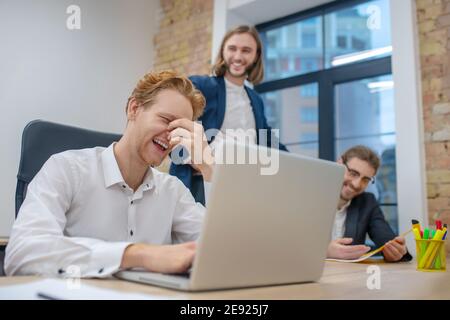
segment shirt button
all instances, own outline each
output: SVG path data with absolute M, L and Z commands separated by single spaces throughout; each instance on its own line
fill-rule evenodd
M 133 230 L 131 230 L 130 233 L 131 236 L 133 236 Z
M 121 186 L 124 188 L 126 188 L 126 186 L 124 185 Z
M 131 201 L 130 204 L 133 204 L 135 202 Z
M 98 273 L 102 273 L 104 270 L 104 268 L 101 268 L 98 272 Z
M 65 271 L 63 269 L 59 269 L 58 272 L 59 274 L 63 274 Z

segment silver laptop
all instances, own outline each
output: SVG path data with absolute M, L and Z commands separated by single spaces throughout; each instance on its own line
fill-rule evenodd
M 195 259 L 190 272 L 181 275 L 161 274 L 137 270 L 119 271 L 115 276 L 122 279 L 181 290 L 194 291 L 274 285 L 317 281 L 322 275 L 325 258 L 344 175 L 344 167 L 336 163 L 297 155 L 281 151 L 270 149 L 274 160 L 278 156 L 278 172 L 271 175 L 266 159 L 258 158 L 255 164 L 222 164 L 216 165 L 205 217 Z M 237 145 L 237 151 L 256 152 L 256 147 Z M 258 147 L 259 151 L 269 149 Z

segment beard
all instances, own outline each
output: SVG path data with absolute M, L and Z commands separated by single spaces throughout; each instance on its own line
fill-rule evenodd
M 340 194 L 340 198 L 345 201 L 349 201 L 355 197 L 362 193 L 363 190 L 361 189 L 355 189 L 351 187 L 348 183 L 344 183 L 343 187 Z
M 253 70 L 255 66 L 255 64 L 254 63 L 248 66 L 239 74 L 237 74 L 233 73 L 230 65 L 228 62 L 224 61 L 224 65 L 227 72 L 231 75 L 235 77 L 239 77 L 248 76 Z
M 352 198 L 353 197 L 349 197 L 351 198 L 344 196 L 341 192 L 340 199 L 347 202 L 351 200 Z

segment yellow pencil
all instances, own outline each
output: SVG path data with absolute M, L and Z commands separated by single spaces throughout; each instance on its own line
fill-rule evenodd
M 382 246 L 361 256 L 361 258 L 365 257 L 366 256 L 371 256 L 383 250 L 385 246 L 386 245 L 382 245 Z M 410 229 L 406 231 L 402 234 L 398 236 L 400 237 L 404 237 L 408 234 L 413 231 L 415 234 L 417 230 L 415 229 Z M 420 233 L 419 236 L 420 238 Z
M 431 268 L 436 257 L 439 253 L 439 251 L 441 243 L 437 242 L 436 242 L 433 250 L 431 254 L 430 253 L 430 257 L 425 265 L 426 270 L 427 269 Z M 442 240 L 444 233 L 445 235 L 446 229 L 445 227 L 442 231 L 441 229 L 442 235 L 442 236 L 435 240 Z M 440 269 L 441 268 L 440 263 L 440 257 L 438 257 L 439 263 L 436 260 L 436 268 Z
M 420 259 L 424 252 L 423 253 L 421 249 L 420 242 L 421 238 L 419 230 L 417 228 L 413 228 L 412 230 L 414 234 L 416 242 L 416 247 L 417 255 L 418 259 Z

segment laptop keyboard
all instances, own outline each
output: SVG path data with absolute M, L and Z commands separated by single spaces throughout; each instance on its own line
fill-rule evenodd
M 187 272 L 186 273 L 174 274 L 172 275 L 179 276 L 185 278 L 190 278 L 191 273 Z
M 190 269 L 183 273 L 173 273 L 168 275 L 175 276 L 186 278 L 190 278 L 192 272 L 192 268 L 190 268 Z

